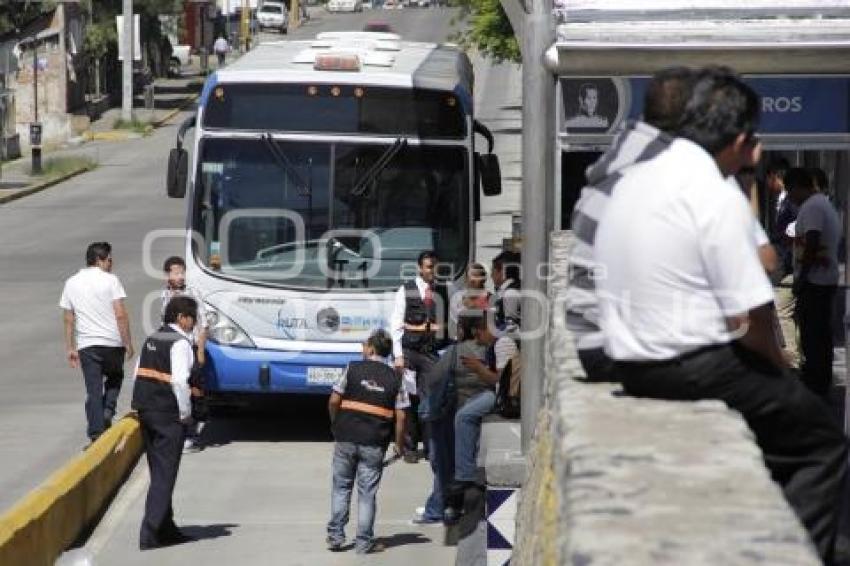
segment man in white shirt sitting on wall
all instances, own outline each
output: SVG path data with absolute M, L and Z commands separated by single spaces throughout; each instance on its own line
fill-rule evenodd
M 787 373 L 787 366 L 772 329 L 773 290 L 758 259 L 750 208 L 742 192 L 726 181 L 728 176 L 758 161 L 761 147 L 755 134 L 759 116 L 759 97 L 728 69 L 708 68 L 699 73 L 672 145 L 658 157 L 629 169 L 609 203 L 594 244 L 595 260 L 606 267 L 606 277 L 597 280 L 605 353 L 615 360 L 615 368 L 629 395 L 676 400 L 720 399 L 742 414 L 755 435 L 767 465 L 827 564 L 832 561 L 842 487 L 846 474 L 847 442 L 825 404 Z

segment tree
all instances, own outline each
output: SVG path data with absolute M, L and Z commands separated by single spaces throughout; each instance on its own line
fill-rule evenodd
M 465 48 L 474 47 L 484 55 L 493 59 L 498 62 L 508 61 L 515 62 L 521 62 L 520 45 L 506 14 L 498 0 L 456 0 L 455 4 L 461 9 L 461 14 L 455 22 L 467 22 L 467 28 L 455 34 L 454 39 Z
M 49 12 L 55 8 L 55 0 L 40 1 L 38 0 L 24 0 L 22 1 L 0 2 L 0 35 L 19 30 L 40 15 Z

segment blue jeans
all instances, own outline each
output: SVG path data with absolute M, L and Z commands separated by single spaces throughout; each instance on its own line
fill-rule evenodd
M 450 419 L 428 422 L 429 432 L 429 461 L 434 477 L 432 491 L 426 502 L 423 519 L 443 520 L 445 507 L 444 494 L 446 487 L 452 480 L 454 451 L 453 425 Z
M 109 425 L 115 414 L 117 402 L 123 378 L 123 367 L 125 352 L 124 347 L 90 346 L 79 350 L 80 364 L 84 378 L 87 395 L 85 405 L 85 410 L 87 418 L 87 435 L 93 441 L 100 436 Z
M 383 469 L 385 447 L 363 445 L 346 442 L 337 442 L 334 447 L 333 466 L 333 478 L 331 504 L 331 518 L 327 526 L 328 538 L 330 542 L 341 543 L 345 541 L 344 529 L 349 519 L 349 512 L 352 489 L 356 478 L 358 497 L 357 530 L 355 548 L 358 553 L 364 553 L 370 550 L 374 542 L 373 530 L 376 512 L 376 496 Z
M 492 411 L 495 403 L 495 392 L 486 390 L 470 398 L 457 411 L 454 418 L 455 448 L 455 480 L 461 482 L 474 482 L 477 478 L 477 457 L 481 428 L 481 424 L 483 417 Z

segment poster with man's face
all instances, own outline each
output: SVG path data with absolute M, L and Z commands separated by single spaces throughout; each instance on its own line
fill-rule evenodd
M 563 117 L 563 127 L 569 133 L 606 133 L 614 130 L 619 114 L 620 98 L 615 83 L 609 78 L 561 78 Z

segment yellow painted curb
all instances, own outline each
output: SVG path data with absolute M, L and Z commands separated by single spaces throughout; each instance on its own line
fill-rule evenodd
M 141 431 L 135 416 L 131 414 L 117 422 L 83 453 L 73 459 L 53 474 L 40 486 L 29 493 L 0 518 L 0 565 L 52 566 L 59 555 L 72 544 L 102 511 L 139 458 L 143 447 Z
M 87 131 L 82 137 L 88 141 L 124 141 L 130 139 L 132 135 L 135 139 L 142 136 L 128 130 L 108 130 L 110 131 L 97 132 Z

